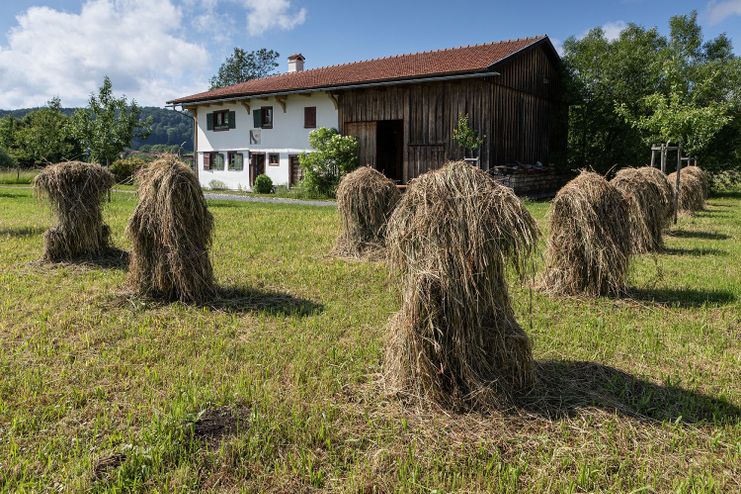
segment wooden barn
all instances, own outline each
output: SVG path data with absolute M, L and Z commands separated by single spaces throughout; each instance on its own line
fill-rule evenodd
M 460 114 L 468 114 L 471 127 L 486 138 L 479 152 L 479 166 L 486 170 L 498 165 L 563 163 L 566 143 L 567 112 L 561 94 L 560 59 L 547 35 L 528 38 L 396 56 L 304 70 L 304 57 L 298 53 L 289 57 L 288 72 L 169 101 L 196 114 L 196 156 L 202 184 L 215 179 L 231 187 L 250 188 L 256 174 L 266 173 L 278 184 L 292 185 L 297 179 L 297 155 L 310 150 L 307 134 L 315 127 L 334 126 L 343 134 L 355 136 L 360 144 L 360 163 L 373 165 L 398 182 L 404 183 L 450 160 L 461 159 L 465 153 L 451 138 Z M 237 159 L 233 169 L 223 165 Z M 243 161 L 248 164 L 249 173 L 240 165 Z

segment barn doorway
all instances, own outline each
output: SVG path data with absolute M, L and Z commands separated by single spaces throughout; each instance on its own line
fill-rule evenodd
M 403 129 L 403 120 L 383 120 L 377 122 L 377 137 L 376 141 L 377 149 L 376 154 L 377 158 L 376 165 L 377 169 L 383 173 L 390 179 L 402 184 L 404 179 L 403 172 L 403 144 L 404 140 Z
M 260 175 L 265 173 L 265 157 L 266 157 L 264 153 L 251 153 L 250 166 L 250 172 L 249 176 L 250 182 L 250 187 L 254 187 L 255 178 Z

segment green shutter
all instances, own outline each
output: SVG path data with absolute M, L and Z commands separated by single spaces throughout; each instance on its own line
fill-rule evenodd
M 229 125 L 229 129 L 235 129 L 236 127 L 236 112 L 234 111 L 229 111 L 228 115 Z
M 255 109 L 254 111 L 253 109 L 253 114 L 254 128 L 261 128 L 262 126 L 262 114 L 261 109 Z
M 206 116 L 207 126 L 207 130 L 213 130 L 214 126 L 214 114 L 212 113 L 207 113 Z

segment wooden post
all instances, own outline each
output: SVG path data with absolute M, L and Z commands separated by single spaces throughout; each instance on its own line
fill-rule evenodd
M 650 166 L 653 168 L 655 165 L 655 152 L 652 145 L 651 150 L 651 159 Z
M 667 147 L 665 143 L 662 143 L 661 148 L 661 172 L 666 173 L 667 150 L 666 147 Z
M 674 224 L 678 223 L 677 222 L 679 196 L 680 192 L 680 175 L 682 166 L 681 161 L 681 143 L 677 147 L 677 164 L 675 186 L 674 209 Z

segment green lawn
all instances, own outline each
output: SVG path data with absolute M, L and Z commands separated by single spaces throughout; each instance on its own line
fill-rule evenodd
M 150 306 L 120 296 L 127 275 L 124 268 L 47 267 L 29 263 L 42 256 L 42 235 L 52 219 L 27 190 L 0 187 L 0 492 L 58 491 L 71 492 L 310 492 L 315 491 L 364 492 L 739 492 L 741 482 L 741 194 L 709 199 L 708 211 L 679 221 L 663 255 L 636 257 L 631 273 L 634 299 L 552 299 L 531 293 L 527 284 L 513 287 L 512 296 L 520 322 L 531 336 L 544 380 L 526 406 L 487 415 L 407 409 L 385 393 L 380 379 L 385 321 L 399 306 L 397 287 L 381 263 L 344 262 L 329 255 L 339 223 L 334 209 L 273 204 L 210 202 L 216 223 L 212 256 L 218 282 L 243 289 L 243 299 L 218 309 L 180 305 Z M 123 231 L 136 199 L 133 194 L 115 193 L 105 213 L 118 247 L 130 248 Z M 544 227 L 547 202 L 527 205 Z M 224 435 L 212 433 L 223 425 Z

